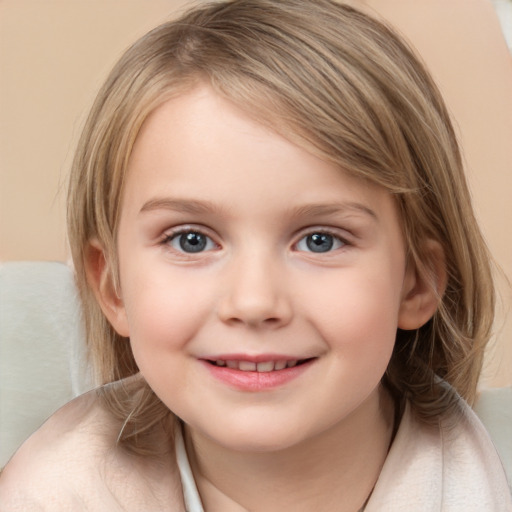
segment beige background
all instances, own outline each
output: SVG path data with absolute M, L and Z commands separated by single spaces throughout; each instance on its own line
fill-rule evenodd
M 105 75 L 126 46 L 153 26 L 178 12 L 192 2 L 185 0 L 0 0 L 0 260 L 67 260 L 64 202 L 67 174 L 76 140 L 88 108 Z M 431 0 L 424 2 L 409 0 L 352 0 L 356 4 L 364 3 L 366 9 L 379 11 L 411 40 L 429 66 L 443 92 L 457 124 L 467 163 L 467 170 L 477 212 L 490 247 L 503 272 L 498 278 L 502 299 L 496 326 L 496 341 L 489 352 L 483 384 L 495 386 L 512 385 L 512 292 L 504 277 L 512 275 L 512 62 L 491 3 L 486 0 Z M 509 0 L 495 0 L 503 4 Z

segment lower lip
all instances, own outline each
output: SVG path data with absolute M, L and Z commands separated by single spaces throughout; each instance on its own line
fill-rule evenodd
M 297 366 L 269 372 L 243 371 L 226 367 L 222 367 L 211 364 L 205 361 L 201 361 L 206 367 L 214 378 L 232 387 L 242 391 L 255 392 L 269 390 L 281 387 L 300 376 L 310 368 L 314 361 L 313 359 Z

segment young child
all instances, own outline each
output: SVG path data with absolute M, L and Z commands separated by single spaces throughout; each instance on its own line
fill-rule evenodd
M 84 130 L 74 162 L 69 193 L 69 233 L 91 353 L 101 387 L 65 406 L 25 443 L 7 466 L 1 478 L 1 510 L 184 511 L 337 511 L 436 511 L 455 512 L 512 510 L 508 484 L 491 441 L 468 405 L 472 403 L 493 318 L 494 296 L 489 256 L 473 214 L 457 144 L 445 106 L 431 78 L 406 45 L 389 28 L 350 7 L 325 0 L 239 0 L 198 7 L 179 19 L 156 28 L 128 50 L 101 89 Z

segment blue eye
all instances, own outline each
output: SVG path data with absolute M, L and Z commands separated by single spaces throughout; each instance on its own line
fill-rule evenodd
M 318 232 L 309 234 L 301 239 L 297 244 L 297 250 L 302 251 L 318 253 L 326 253 L 341 247 L 346 244 L 337 237 L 331 234 L 322 232 Z
M 166 241 L 172 248 L 180 252 L 191 253 L 197 253 L 213 249 L 215 245 L 211 238 L 197 231 L 187 231 L 185 232 L 177 233 L 168 237 Z

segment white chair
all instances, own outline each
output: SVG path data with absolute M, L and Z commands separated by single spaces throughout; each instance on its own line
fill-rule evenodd
M 509 486 L 512 488 L 512 388 L 508 387 L 506 388 L 491 388 L 482 390 L 474 408 L 475 411 L 486 427 L 501 457 L 508 479 Z
M 79 303 L 71 269 L 63 263 L 45 262 L 14 262 L 0 264 L 0 467 L 4 466 L 17 447 L 57 409 L 71 399 L 91 387 L 91 381 L 86 363 L 84 337 L 81 326 Z

